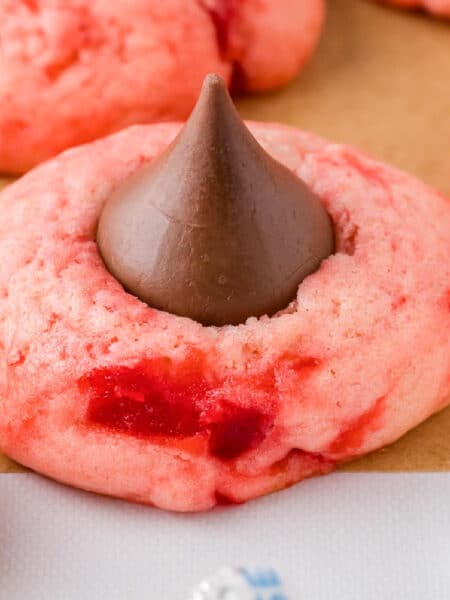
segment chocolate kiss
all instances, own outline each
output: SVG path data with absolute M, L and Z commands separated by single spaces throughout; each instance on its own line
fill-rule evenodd
M 183 129 L 165 152 L 122 185 L 105 204 L 98 226 L 97 243 L 107 268 L 128 290 L 152 307 L 178 315 L 189 317 L 206 325 L 240 324 L 250 316 L 271 315 L 284 308 L 294 299 L 300 282 L 319 267 L 321 261 L 334 251 L 334 236 L 330 220 L 320 201 L 297 176 L 267 154 L 254 138 L 238 115 L 222 79 L 215 75 L 207 75 L 198 102 Z

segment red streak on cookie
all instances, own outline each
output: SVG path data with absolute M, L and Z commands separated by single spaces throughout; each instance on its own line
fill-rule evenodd
M 243 504 L 243 502 L 235 500 L 229 496 L 218 491 L 215 492 L 215 496 L 216 504 L 219 506 L 234 506 L 236 505 Z
M 200 6 L 208 13 L 216 32 L 217 42 L 219 50 L 222 55 L 226 55 L 229 46 L 230 26 L 231 21 L 234 14 L 234 4 L 235 0 L 200 0 Z
M 407 298 L 404 296 L 402 295 L 397 297 L 392 301 L 391 305 L 393 310 L 396 310 L 403 306 L 404 306 L 407 301 Z
M 38 10 L 38 5 L 37 0 L 22 0 L 22 3 L 32 12 L 37 12 Z
M 349 165 L 352 167 L 367 179 L 385 189 L 388 187 L 384 176 L 384 172 L 378 164 L 372 164 L 371 160 L 362 156 L 355 156 L 352 152 L 348 150 L 344 150 L 343 156 Z
M 336 437 L 329 447 L 328 451 L 333 454 L 340 454 L 344 455 L 352 453 L 360 448 L 364 440 L 366 433 L 375 429 L 379 418 L 383 412 L 385 395 L 376 400 L 374 404 L 371 408 L 356 419 Z
M 445 294 L 446 305 L 449 311 L 450 311 L 450 289 L 448 289 L 446 295 Z
M 89 395 L 87 419 L 90 423 L 125 434 L 146 438 L 159 437 L 179 439 L 203 436 L 208 440 L 209 452 L 220 460 L 230 460 L 259 445 L 265 438 L 273 424 L 274 416 L 268 412 L 262 412 L 256 408 L 243 407 L 232 402 L 233 389 L 238 385 L 237 381 L 221 383 L 209 381 L 204 374 L 204 358 L 198 353 L 193 353 L 181 363 L 174 366 L 169 359 L 145 360 L 132 367 L 121 366 L 97 369 L 82 378 L 79 382 L 80 390 Z M 272 383 L 271 393 L 273 394 L 273 377 L 262 373 L 261 380 L 251 385 L 261 385 L 264 391 Z
M 161 435 L 189 437 L 196 434 L 199 416 L 197 408 L 190 401 L 182 387 L 175 385 L 168 385 L 156 377 L 148 377 L 143 369 L 137 367 L 130 369 L 123 367 L 109 370 L 101 370 L 90 376 L 90 383 L 96 387 L 96 394 L 90 401 L 88 417 L 91 421 L 128 433 L 139 436 Z M 190 392 L 195 394 L 194 390 Z
M 307 356 L 302 357 L 294 358 L 290 365 L 292 369 L 298 373 L 302 374 L 303 377 L 308 374 L 320 366 L 321 361 L 315 357 Z
M 255 409 L 244 409 L 228 403 L 224 415 L 220 421 L 211 424 L 210 429 L 209 447 L 211 454 L 223 460 L 229 460 L 237 457 L 246 451 L 257 447 L 265 438 L 271 426 L 271 422 L 266 415 Z

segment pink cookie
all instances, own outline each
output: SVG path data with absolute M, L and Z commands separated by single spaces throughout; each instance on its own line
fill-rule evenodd
M 410 8 L 416 8 L 423 9 L 433 14 L 446 17 L 450 17 L 450 0 L 381 0 L 401 7 Z
M 91 140 L 134 123 L 186 118 L 195 103 L 204 75 L 209 72 L 217 72 L 236 88 L 251 91 L 268 90 L 284 84 L 296 75 L 316 47 L 324 15 L 324 0 L 278 0 L 114 0 L 0 0 L 0 171 L 19 173 L 71 146 Z
M 0 242 L 0 349 L 1 379 L 0 448 L 18 461 L 46 475 L 82 488 L 178 511 L 204 510 L 222 502 L 241 502 L 288 486 L 306 477 L 330 471 L 337 464 L 390 443 L 450 401 L 450 206 L 447 200 L 412 177 L 365 157 L 359 152 L 283 126 L 250 124 L 251 130 L 265 149 L 304 179 L 324 203 L 334 223 L 337 251 L 299 285 L 297 300 L 275 317 L 251 318 L 241 326 L 210 327 L 148 307 L 125 290 L 105 268 L 94 239 L 99 214 L 110 193 L 133 172 L 159 154 L 179 131 L 178 123 L 134 127 L 93 144 L 70 150 L 27 175 L 1 193 Z

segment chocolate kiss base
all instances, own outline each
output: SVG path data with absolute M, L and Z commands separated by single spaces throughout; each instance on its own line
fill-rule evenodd
M 330 220 L 320 201 L 297 176 L 267 154 L 254 138 L 238 115 L 222 79 L 210 74 L 205 80 L 198 102 L 184 128 L 165 152 L 124 184 L 106 203 L 99 222 L 97 242 L 107 268 L 129 291 L 154 308 L 191 318 L 206 325 L 240 324 L 250 316 L 271 315 L 286 307 L 295 296 L 299 283 L 318 268 L 322 260 L 333 252 L 334 236 Z

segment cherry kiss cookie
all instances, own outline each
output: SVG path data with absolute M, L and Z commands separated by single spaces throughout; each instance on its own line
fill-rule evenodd
M 0 448 L 12 458 L 48 476 L 87 490 L 179 511 L 205 510 L 222 503 L 238 503 L 288 486 L 311 475 L 327 473 L 339 463 L 389 444 L 450 401 L 450 203 L 414 178 L 364 156 L 360 152 L 281 125 L 241 123 L 219 78 L 210 76 L 188 124 L 162 124 L 132 127 L 111 137 L 69 151 L 33 171 L 1 193 L 0 263 Z
M 186 118 L 193 106 L 205 74 L 214 70 L 237 90 L 256 92 L 276 88 L 294 77 L 312 53 L 318 40 L 324 16 L 324 0 L 277 0 L 76 0 L 0 0 L 0 172 L 20 173 L 66 148 L 89 141 L 132 124 Z

